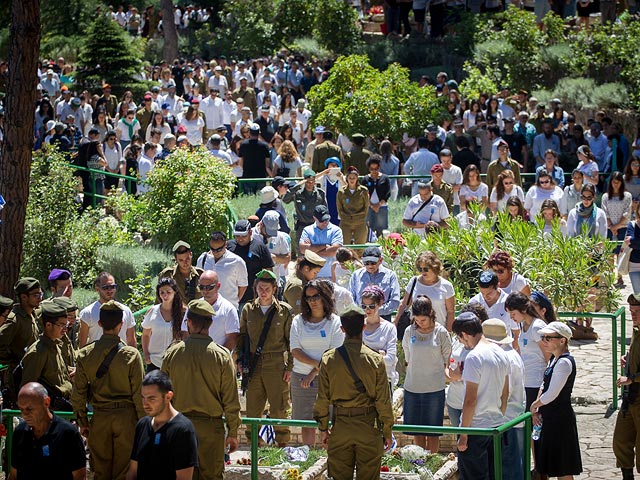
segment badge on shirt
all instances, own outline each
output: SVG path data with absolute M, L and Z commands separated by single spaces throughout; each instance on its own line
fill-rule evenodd
M 528 341 L 525 337 L 525 339 L 523 339 L 523 345 L 526 346 L 527 346 Z
M 42 453 L 43 457 L 49 457 L 50 453 L 50 450 L 48 445 L 43 445 L 42 448 Z
M 349 204 L 350 203 L 350 199 L 348 198 L 346 198 L 345 201 L 346 204 Z
M 322 338 L 326 338 L 326 334 L 325 330 L 321 330 L 320 333 Z
M 159 445 L 161 440 L 161 434 L 156 432 L 154 440 L 154 445 Z

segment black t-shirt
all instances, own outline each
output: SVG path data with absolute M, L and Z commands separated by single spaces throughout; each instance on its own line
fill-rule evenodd
M 239 156 L 243 158 L 243 178 L 267 178 L 266 165 L 266 159 L 270 158 L 270 151 L 267 143 L 254 139 L 247 139 L 240 144 L 239 151 Z
M 452 160 L 452 164 L 458 166 L 464 172 L 465 168 L 469 165 L 473 164 L 480 168 L 480 162 L 478 156 L 468 148 L 466 148 L 459 151 L 454 155 Z
M 523 157 L 522 148 L 526 146 L 526 139 L 524 135 L 520 133 L 515 132 L 510 135 L 506 134 L 502 134 L 501 138 L 506 141 L 509 145 L 510 152 L 510 156 L 519 163 L 522 163 Z
M 134 442 L 131 455 L 131 459 L 138 462 L 137 479 L 142 480 L 172 480 L 176 478 L 176 471 L 198 466 L 197 439 L 193 423 L 180 413 L 155 432 L 152 426 L 152 417 L 146 416 L 139 421 L 136 427 Z
M 40 439 L 36 439 L 32 431 L 26 422 L 21 422 L 16 428 L 13 435 L 13 445 L 11 458 L 12 466 L 18 471 L 17 479 L 38 479 L 65 480 L 73 478 L 72 472 L 86 467 L 86 457 L 84 444 L 77 428 L 65 420 L 54 415 L 48 430 Z
M 253 285 L 256 275 L 260 270 L 273 268 L 275 264 L 267 246 L 255 240 L 251 240 L 247 246 L 241 246 L 234 240 L 230 240 L 227 245 L 227 249 L 239 256 L 245 261 L 247 269 L 248 279 L 248 286 L 240 302 L 246 302 L 250 301 L 254 298 Z

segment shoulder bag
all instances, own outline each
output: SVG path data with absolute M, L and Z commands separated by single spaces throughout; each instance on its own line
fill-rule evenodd
M 418 278 L 414 276 L 413 283 L 408 294 L 408 300 L 405 308 L 400 318 L 398 319 L 396 327 L 397 327 L 397 335 L 398 341 L 402 341 L 406 329 L 411 323 L 411 318 L 410 307 L 412 303 L 412 298 L 413 294 Z

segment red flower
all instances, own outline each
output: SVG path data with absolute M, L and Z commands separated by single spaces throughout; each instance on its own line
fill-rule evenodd
M 390 470 L 388 466 L 384 465 L 382 467 L 381 465 L 380 471 L 383 472 L 389 472 Z

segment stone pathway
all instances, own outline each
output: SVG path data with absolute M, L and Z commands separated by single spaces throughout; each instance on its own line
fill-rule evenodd
M 612 399 L 611 322 L 605 319 L 594 319 L 593 325 L 599 336 L 598 341 L 571 341 L 570 349 L 576 360 L 578 370 L 573 391 L 574 406 L 576 412 L 584 472 L 577 479 L 612 480 L 621 477 L 620 470 L 616 468 L 616 464 L 612 449 L 613 433 L 618 411 L 614 412 L 609 418 L 604 418 Z M 626 299 L 631 292 L 630 282 L 626 283 L 630 284 L 621 291 L 622 305 L 626 305 Z M 628 340 L 632 332 L 632 325 L 629 312 L 627 308 L 626 334 Z M 618 336 L 621 328 L 618 324 Z

